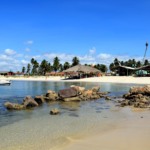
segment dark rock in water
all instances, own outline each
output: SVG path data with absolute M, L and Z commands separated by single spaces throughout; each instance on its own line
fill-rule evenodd
M 44 103 L 44 99 L 43 96 L 35 96 L 34 100 L 40 105 L 40 104 Z
M 38 103 L 30 96 L 26 96 L 23 101 L 23 104 L 25 108 L 30 108 L 39 106 L 38 105 Z
M 56 115 L 60 113 L 60 111 L 56 108 L 52 108 L 54 109 L 50 110 L 50 114 L 52 115 Z
M 60 90 L 58 93 L 59 97 L 63 99 L 64 98 L 68 98 L 78 96 L 78 91 L 74 88 L 67 88 L 69 89 Z
M 14 103 L 7 102 L 3 105 L 9 110 L 21 110 L 25 108 L 23 105 L 18 104 Z

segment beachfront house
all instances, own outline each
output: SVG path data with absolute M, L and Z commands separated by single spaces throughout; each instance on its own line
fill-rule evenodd
M 132 75 L 139 76 L 150 76 L 150 65 L 145 65 L 147 66 L 137 67 L 139 68 L 134 68 L 126 66 L 119 66 L 116 68 L 117 70 L 118 75 L 121 76 L 128 76 Z

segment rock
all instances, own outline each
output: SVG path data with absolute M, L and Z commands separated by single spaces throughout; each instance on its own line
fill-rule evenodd
M 48 90 L 45 97 L 44 98 L 45 101 L 47 102 L 51 101 L 55 101 L 59 99 L 59 98 L 58 94 L 54 91 Z
M 77 96 L 77 97 L 64 98 L 63 101 L 67 102 L 74 101 L 81 101 L 82 99 L 81 98 Z
M 97 93 L 98 91 L 99 93 L 100 87 L 101 86 L 96 86 L 92 88 L 92 91 Z
M 46 94 L 46 97 L 49 97 L 49 95 L 56 94 L 56 92 L 51 90 L 48 90 Z
M 52 115 L 56 115 L 60 113 L 60 111 L 56 108 L 52 108 L 54 109 L 50 110 L 50 114 Z
M 78 94 L 82 94 L 85 90 L 85 87 L 76 86 L 74 85 L 69 86 L 72 88 L 75 88 L 78 93 Z
M 132 94 L 141 94 L 150 96 L 150 85 L 145 85 L 147 86 L 139 87 L 131 87 L 129 92 Z
M 107 96 L 106 95 L 105 100 L 111 100 L 111 98 Z
M 44 103 L 44 99 L 43 96 L 35 96 L 34 100 L 40 105 L 40 104 Z
M 23 101 L 23 104 L 25 108 L 37 107 L 38 105 L 38 103 L 30 96 L 26 96 Z
M 3 105 L 9 110 L 20 110 L 24 109 L 24 106 L 23 105 L 14 103 L 7 102 Z
M 73 88 L 63 89 L 65 90 L 60 90 L 58 93 L 58 95 L 61 99 L 66 98 L 75 97 L 79 95 L 77 90 L 76 89 L 72 87 Z

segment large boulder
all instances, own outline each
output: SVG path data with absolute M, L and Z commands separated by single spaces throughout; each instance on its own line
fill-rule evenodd
M 73 97 L 75 97 L 79 95 L 77 90 L 76 89 L 72 87 L 73 88 L 64 89 L 59 91 L 58 94 L 58 95 L 60 98 L 61 99 Z
M 23 104 L 25 108 L 30 108 L 39 106 L 38 105 L 38 103 L 30 96 L 26 96 L 23 101 Z
M 21 110 L 25 108 L 24 105 L 19 104 L 15 103 L 6 102 L 4 105 L 8 110 Z
M 76 86 L 74 85 L 69 86 L 72 88 L 75 88 L 78 93 L 78 94 L 82 94 L 85 90 L 85 87 Z

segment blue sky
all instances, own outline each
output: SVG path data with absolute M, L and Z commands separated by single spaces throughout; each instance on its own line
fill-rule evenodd
M 150 41 L 150 0 L 138 0 L 134 1 L 128 0 L 87 0 L 1 0 L 0 5 L 0 70 L 12 70 L 16 71 L 21 70 L 22 66 L 26 66 L 30 61 L 32 57 L 36 59 L 40 62 L 45 59 L 52 63 L 55 56 L 60 58 L 61 63 L 67 61 L 71 62 L 72 58 L 75 56 L 79 57 L 81 63 L 90 63 L 88 64 L 102 63 L 109 65 L 114 59 L 116 57 L 121 60 L 126 60 L 134 58 L 138 60 L 142 60 L 144 53 L 146 41 Z M 148 49 L 146 57 L 148 60 L 150 57 L 150 52 Z

